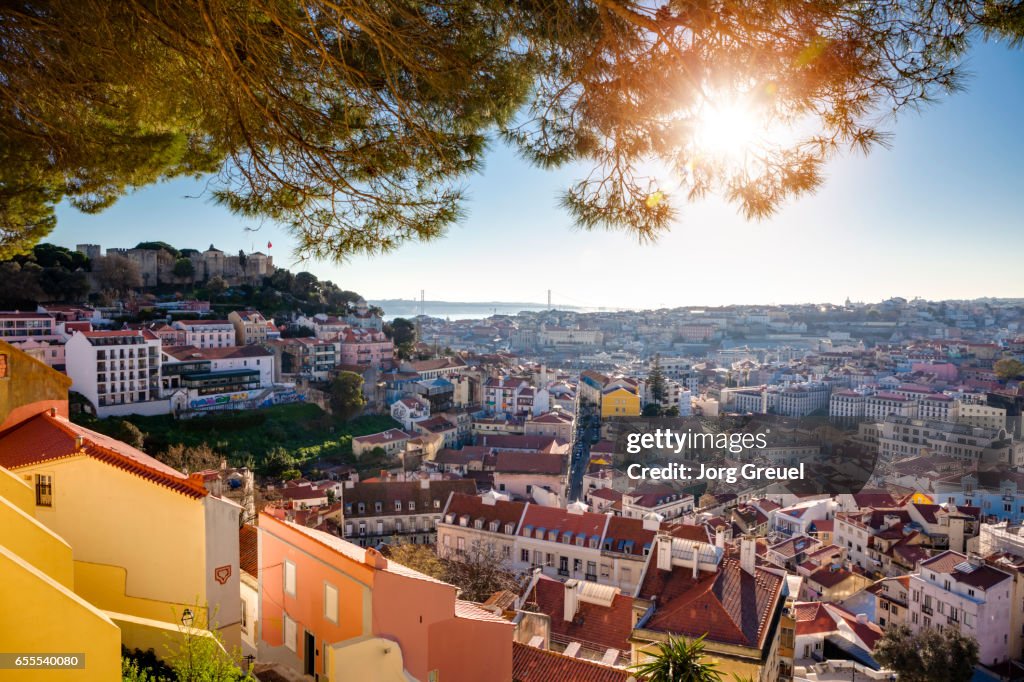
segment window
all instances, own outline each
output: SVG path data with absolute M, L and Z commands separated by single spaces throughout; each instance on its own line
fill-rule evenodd
M 339 606 L 338 591 L 336 587 L 326 582 L 324 584 L 324 618 L 335 624 L 338 624 L 338 608 Z
M 284 560 L 284 585 L 285 593 L 293 597 L 296 597 L 296 568 L 295 564 L 288 560 Z
M 401 512 L 402 510 L 402 504 L 401 500 L 395 500 L 394 503 L 395 511 Z
M 521 562 L 524 563 L 528 563 L 529 561 L 529 550 L 527 549 L 522 549 L 521 552 Z
M 241 632 L 248 634 L 248 624 L 247 603 L 243 598 L 241 601 Z
M 374 507 L 376 513 L 378 513 L 382 512 L 382 510 L 383 506 L 381 502 L 375 502 Z
M 413 501 L 409 501 L 408 504 L 408 509 L 410 512 L 415 511 L 415 502 Z
M 35 474 L 35 482 L 36 506 L 52 507 L 53 500 L 52 497 L 53 480 L 51 475 L 47 474 Z
M 461 553 L 465 551 L 465 537 L 457 537 L 457 550 Z
M 283 617 L 283 627 L 284 645 L 293 652 L 297 652 L 297 631 L 296 622 L 289 617 L 286 612 Z
M 440 501 L 435 499 L 433 502 L 434 506 L 434 509 L 439 509 L 440 507 Z

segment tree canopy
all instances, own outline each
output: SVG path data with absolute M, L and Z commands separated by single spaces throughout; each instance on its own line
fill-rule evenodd
M 976 640 L 953 627 L 948 627 L 940 631 L 933 628 L 926 628 L 915 634 L 907 626 L 898 625 L 887 629 L 875 648 L 874 657 L 883 665 L 899 674 L 899 680 L 907 682 L 966 682 L 971 679 L 979 659 L 979 648 Z
M 750 217 L 767 216 L 782 202 L 822 183 L 824 162 L 839 151 L 868 149 L 885 141 L 879 116 L 919 104 L 960 86 L 959 60 L 977 36 L 1024 37 L 1024 8 L 1013 0 L 900 0 L 869 2 L 722 0 L 582 0 L 570 3 L 491 0 L 440 2 L 410 0 L 340 5 L 320 0 L 220 0 L 216 2 L 60 0 L 41 4 L 19 0 L 0 7 L 2 89 L 0 112 L 0 259 L 24 251 L 52 231 L 61 200 L 89 213 L 103 210 L 132 189 L 173 177 L 214 174 L 213 197 L 239 215 L 283 222 L 297 238 L 299 256 L 341 259 L 359 252 L 382 253 L 411 240 L 436 238 L 462 215 L 465 176 L 479 169 L 488 141 L 500 136 L 540 167 L 581 163 L 584 177 L 563 192 L 562 203 L 580 226 L 628 230 L 651 239 L 673 224 L 681 200 L 719 193 Z M 714 125 L 736 138 L 735 113 L 758 123 L 743 148 L 724 151 L 707 139 Z

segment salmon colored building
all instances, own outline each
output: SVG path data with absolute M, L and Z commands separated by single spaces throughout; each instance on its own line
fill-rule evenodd
M 259 518 L 258 558 L 260 579 L 259 661 L 280 663 L 319 680 L 341 680 L 446 682 L 511 681 L 513 624 L 475 605 L 457 598 L 457 588 L 389 560 L 374 549 L 360 547 L 330 534 L 283 521 L 264 513 Z

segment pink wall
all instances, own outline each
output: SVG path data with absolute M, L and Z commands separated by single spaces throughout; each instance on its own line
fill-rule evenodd
M 935 374 L 938 379 L 949 382 L 957 381 L 958 371 L 956 366 L 950 363 L 912 363 L 912 372 L 919 372 Z
M 511 623 L 500 623 L 456 618 L 437 623 L 430 628 L 431 647 L 429 668 L 441 670 L 441 680 L 448 679 L 469 682 L 480 680 L 492 680 L 496 682 L 507 682 L 511 681 L 513 627 Z

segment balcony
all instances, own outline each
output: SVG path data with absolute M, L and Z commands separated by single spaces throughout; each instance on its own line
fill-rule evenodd
M 585 579 L 586 581 L 595 582 L 597 581 L 597 575 L 592 573 L 586 573 L 585 575 Z
M 923 614 L 928 615 L 933 615 L 934 612 L 932 606 L 922 605 L 921 610 Z

